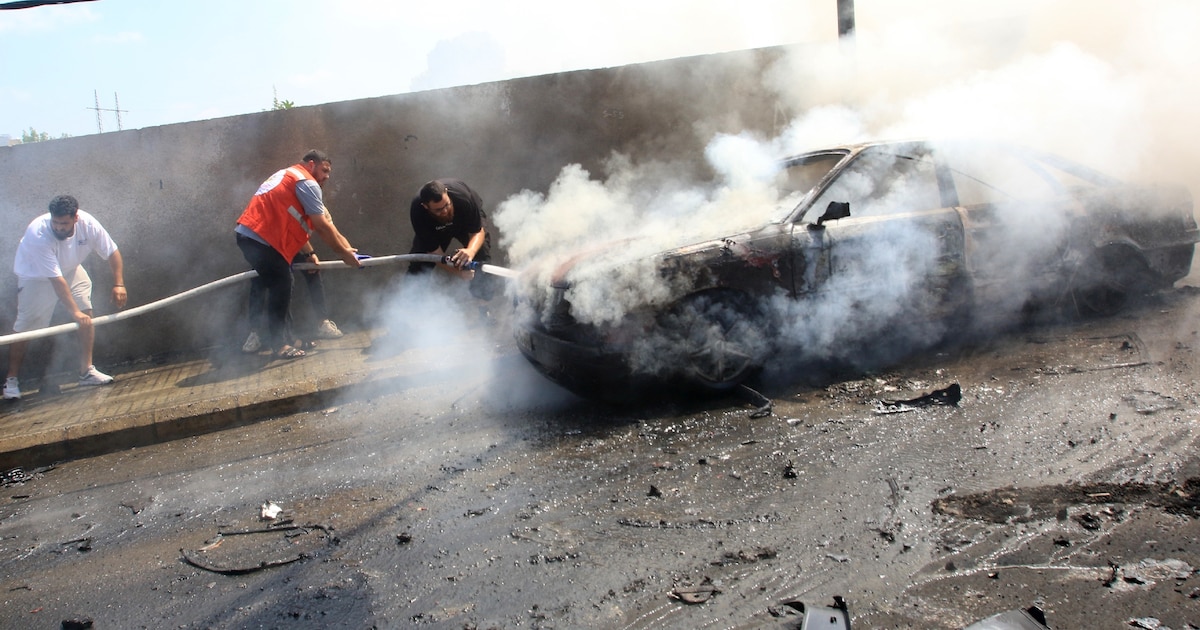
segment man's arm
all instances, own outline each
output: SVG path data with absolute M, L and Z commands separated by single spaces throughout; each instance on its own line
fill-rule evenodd
M 127 299 L 127 293 L 123 277 L 123 259 L 119 250 L 114 250 L 108 260 L 112 272 L 114 284 L 112 291 L 112 300 L 118 309 L 122 308 L 126 305 Z
M 477 232 L 472 234 L 466 246 L 453 254 L 450 259 L 457 268 L 461 269 L 463 265 L 473 261 L 478 252 L 485 243 L 486 235 L 486 229 L 482 228 Z
M 77 304 L 65 279 L 61 276 L 50 277 L 49 280 L 59 300 L 71 315 L 72 319 L 79 325 L 81 329 L 87 328 L 92 326 L 91 316 L 80 309 Z
M 339 254 L 339 258 L 349 266 L 358 268 L 362 266 L 356 255 L 356 250 L 340 232 L 326 214 L 308 216 L 315 230 L 320 238 Z

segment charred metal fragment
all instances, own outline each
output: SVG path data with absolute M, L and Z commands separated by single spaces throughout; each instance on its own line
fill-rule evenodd
M 904 400 L 892 400 L 880 399 L 876 405 L 876 413 L 899 413 L 935 405 L 944 405 L 957 406 L 962 398 L 961 388 L 958 383 L 954 383 L 949 386 L 912 399 Z
M 669 595 L 670 598 L 689 604 L 697 604 L 706 602 L 714 595 L 721 592 L 713 584 L 710 578 L 706 577 L 700 585 L 694 586 L 680 586 L 675 588 Z
M 773 404 L 771 400 L 755 390 L 744 384 L 740 384 L 738 390 L 752 404 L 756 406 L 755 410 L 749 414 L 749 418 L 758 418 L 770 416 L 773 410 Z
M 964 630 L 1048 630 L 1044 613 L 1041 609 L 1032 605 L 1029 609 L 1007 611 L 991 616 L 967 626 Z
M 296 539 L 318 531 L 324 544 L 331 543 L 330 529 L 322 525 L 309 524 L 227 531 L 219 531 L 215 540 L 196 550 L 180 549 L 184 561 L 198 568 L 227 575 L 239 575 L 288 564 L 310 557 L 313 544 L 304 545 Z M 221 543 L 232 537 L 272 534 L 286 532 L 282 538 L 276 538 L 264 543 L 258 548 L 229 548 Z
M 780 603 L 783 608 L 772 607 L 771 612 L 774 616 L 781 616 L 784 611 L 792 611 L 803 616 L 800 626 L 800 630 L 850 630 L 850 621 L 847 604 L 841 596 L 833 596 L 833 606 L 815 606 L 799 600 L 789 600 Z

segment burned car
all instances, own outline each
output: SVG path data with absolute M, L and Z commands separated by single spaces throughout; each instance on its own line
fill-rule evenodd
M 997 143 L 908 141 L 859 143 L 814 151 L 782 160 L 773 176 L 769 206 L 753 214 L 755 224 L 659 250 L 642 247 L 636 238 L 564 260 L 544 261 L 523 273 L 517 292 L 517 346 L 545 376 L 586 397 L 620 400 L 643 384 L 675 382 L 716 390 L 733 388 L 770 364 L 788 369 L 808 362 L 901 352 L 967 328 L 979 330 L 1017 320 L 1034 304 L 1053 305 L 1091 314 L 1116 310 L 1127 297 L 1168 287 L 1189 272 L 1198 235 L 1190 192 L 1182 186 L 1128 184 L 1063 158 L 1026 148 Z

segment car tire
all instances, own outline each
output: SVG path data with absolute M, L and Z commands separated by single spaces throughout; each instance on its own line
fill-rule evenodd
M 747 296 L 733 291 L 715 290 L 692 295 L 679 302 L 660 319 L 660 326 L 666 336 L 679 377 L 687 384 L 710 390 L 722 391 L 731 389 L 744 382 L 761 368 L 769 345 L 765 316 L 760 308 Z
M 1161 280 L 1150 267 L 1142 253 L 1130 246 L 1109 246 L 1097 250 L 1086 258 L 1083 268 L 1075 273 L 1070 289 L 1072 300 L 1078 313 L 1082 315 L 1109 316 L 1118 312 L 1126 306 L 1131 295 L 1146 293 L 1159 288 Z

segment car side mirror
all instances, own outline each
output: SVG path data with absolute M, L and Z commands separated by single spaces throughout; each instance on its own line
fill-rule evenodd
M 822 224 L 827 221 L 850 217 L 850 206 L 848 202 L 843 202 L 831 201 L 828 205 L 825 211 L 818 219 L 815 225 L 811 226 L 815 228 L 819 227 L 823 227 Z

